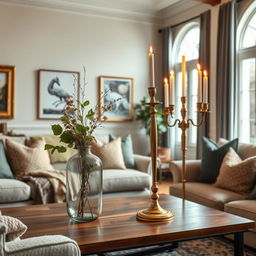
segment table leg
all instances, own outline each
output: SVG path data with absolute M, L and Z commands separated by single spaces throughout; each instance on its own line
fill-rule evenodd
M 234 234 L 234 255 L 237 256 L 243 256 L 244 254 L 244 239 L 243 232 L 238 232 Z

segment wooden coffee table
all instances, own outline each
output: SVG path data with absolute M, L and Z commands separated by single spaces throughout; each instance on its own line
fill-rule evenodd
M 254 221 L 253 221 L 194 203 L 189 201 L 183 201 L 182 199 L 166 195 L 160 195 L 160 200 L 161 206 L 172 211 L 175 216 L 174 221 L 167 223 L 158 223 L 154 222 L 150 223 L 137 221 L 136 216 L 137 211 L 149 206 L 150 201 L 148 196 L 143 197 L 105 199 L 103 202 L 103 212 L 101 216 L 98 220 L 88 223 L 72 223 L 67 215 L 65 204 L 54 204 L 27 206 L 1 209 L 3 215 L 8 215 L 18 218 L 28 226 L 28 230 L 23 236 L 23 238 L 45 235 L 49 235 L 60 234 L 69 237 L 77 242 L 82 252 L 86 254 L 151 245 L 160 244 L 221 235 L 233 233 L 235 236 L 235 243 L 234 256 L 243 255 L 243 232 L 255 227 Z

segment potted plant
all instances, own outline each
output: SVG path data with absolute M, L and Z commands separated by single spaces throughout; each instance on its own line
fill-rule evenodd
M 149 137 L 150 133 L 150 106 L 145 103 L 148 103 L 150 99 L 144 96 L 140 101 L 140 103 L 136 104 L 135 107 L 135 119 L 141 122 L 142 126 L 146 131 L 146 133 Z M 160 103 L 156 108 L 155 118 L 156 118 L 158 137 L 158 145 L 160 145 L 161 145 L 161 135 L 167 131 L 167 126 L 164 115 L 163 110 L 160 106 Z M 158 157 L 160 157 L 160 159 L 169 159 L 170 157 L 170 149 L 165 147 L 161 147 L 159 146 L 158 149 Z

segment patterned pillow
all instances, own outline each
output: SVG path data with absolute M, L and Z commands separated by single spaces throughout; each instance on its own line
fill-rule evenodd
M 242 161 L 236 152 L 231 148 L 230 148 L 228 152 L 225 156 L 221 165 L 219 175 L 214 185 L 218 187 L 233 191 L 242 194 L 248 194 L 252 189 L 254 184 L 256 168 L 256 157 L 248 158 Z
M 22 236 L 26 231 L 27 230 L 27 226 L 18 219 L 8 216 L 2 216 L 0 211 L 0 222 L 4 223 L 7 227 L 6 242 L 11 241 L 17 238 L 18 237 Z
M 17 178 L 24 176 L 28 172 L 35 170 L 54 170 L 50 163 L 48 152 L 44 150 L 45 143 L 43 139 L 35 141 L 31 141 L 31 143 L 29 143 L 29 147 L 8 139 L 6 139 L 6 149 L 8 158 L 13 172 Z
M 121 139 L 119 136 L 118 138 L 108 143 L 104 144 L 100 143 L 101 142 L 95 143 L 93 143 L 91 152 L 101 159 L 102 163 L 104 169 L 126 169 L 122 152 L 121 143 Z

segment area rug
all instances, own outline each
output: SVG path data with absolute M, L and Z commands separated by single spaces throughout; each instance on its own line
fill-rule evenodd
M 204 238 L 206 239 L 201 239 L 183 242 L 179 243 L 178 247 L 172 251 L 150 252 L 142 255 L 151 256 L 234 256 L 233 249 L 233 244 L 230 240 L 223 238 Z M 143 254 L 141 252 L 145 249 L 137 248 L 139 249 L 134 249 L 119 251 L 111 252 L 100 254 L 92 254 L 88 256 L 127 256 L 125 255 L 139 256 Z M 244 256 L 256 256 L 256 250 L 251 249 L 245 246 L 245 251 Z M 155 250 L 153 246 L 147 248 Z

